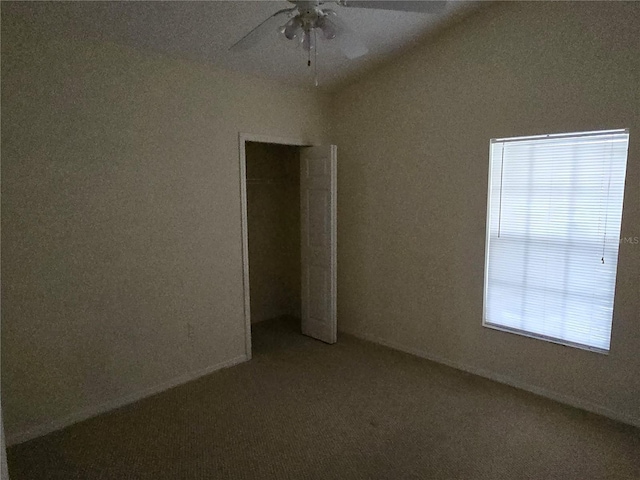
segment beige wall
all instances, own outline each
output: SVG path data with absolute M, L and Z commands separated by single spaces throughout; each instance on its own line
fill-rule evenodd
M 273 144 L 247 142 L 246 147 L 248 248 L 250 280 L 251 320 L 254 323 L 284 315 L 300 317 L 301 277 L 300 252 L 300 173 L 298 148 Z
M 622 236 L 640 238 L 640 3 L 542 2 L 514 2 L 487 7 L 409 54 L 335 95 L 332 102 L 333 141 L 339 145 L 339 267 L 339 328 L 580 405 L 640 425 L 640 245 L 621 244 L 611 351 L 607 356 L 483 328 L 482 316 L 484 252 L 489 139 L 496 137 L 619 128 L 631 128 Z
M 238 132 L 246 132 L 316 141 L 322 135 L 322 117 L 318 94 L 187 62 L 125 49 L 113 45 L 30 38 L 17 18 L 2 18 L 2 403 L 8 442 L 15 442 L 149 391 L 225 363 L 242 360 L 245 354 L 242 270 Z

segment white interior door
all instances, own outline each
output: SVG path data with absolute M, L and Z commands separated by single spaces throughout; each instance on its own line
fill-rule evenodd
M 337 341 L 336 288 L 336 246 L 337 240 L 336 219 L 337 173 L 337 147 L 333 145 L 301 148 L 301 186 L 300 190 L 301 204 L 301 246 L 302 286 L 301 325 L 303 334 L 331 344 Z

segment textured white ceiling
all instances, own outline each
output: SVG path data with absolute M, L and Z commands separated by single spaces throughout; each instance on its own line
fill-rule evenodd
M 227 49 L 255 26 L 278 10 L 293 6 L 286 1 L 175 1 L 153 2 L 131 1 L 97 2 L 87 1 L 65 2 L 2 2 L 3 22 L 10 21 L 13 14 L 28 19 L 30 26 L 44 34 L 108 41 L 212 63 L 221 67 L 267 77 L 297 85 L 311 85 L 313 77 L 312 68 L 307 68 L 306 53 L 292 41 L 288 41 L 276 31 L 253 49 L 238 54 Z M 347 60 L 330 41 L 320 43 L 318 49 L 318 75 L 321 86 L 332 87 L 355 76 L 375 63 L 414 43 L 449 16 L 475 2 L 461 1 L 449 1 L 443 13 L 438 15 L 350 8 L 346 8 L 327 2 L 365 43 L 370 51 L 368 55 L 354 60 Z

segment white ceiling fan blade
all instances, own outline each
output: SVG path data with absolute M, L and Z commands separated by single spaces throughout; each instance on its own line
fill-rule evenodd
M 366 55 L 369 51 L 364 42 L 332 11 L 326 11 L 329 15 L 330 22 L 332 22 L 335 27 L 335 38 L 329 41 L 336 44 L 345 56 L 349 59 L 354 59 Z
M 345 7 L 361 8 L 387 10 L 414 12 L 437 14 L 443 11 L 447 2 L 442 0 L 342 0 L 339 4 Z
M 289 14 L 295 11 L 297 7 L 293 7 L 294 8 L 280 10 L 269 17 L 257 26 L 233 45 L 228 49 L 232 51 L 243 51 L 253 47 L 258 44 L 261 39 L 270 34 L 276 34 L 276 31 L 283 19 L 288 17 Z

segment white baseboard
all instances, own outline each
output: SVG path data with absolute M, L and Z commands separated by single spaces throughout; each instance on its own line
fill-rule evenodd
M 463 371 L 476 375 L 548 398 L 555 401 L 597 414 L 614 420 L 640 428 L 640 418 L 614 411 L 606 407 L 575 397 L 563 394 L 540 387 L 500 374 L 483 369 L 466 365 L 433 355 L 423 350 L 408 347 L 370 335 L 344 331 L 344 333 L 394 349 Z
M 137 401 L 191 381 L 219 370 L 239 364 L 247 360 L 247 356 L 244 354 L 227 361 L 193 372 L 185 374 L 149 388 L 97 405 L 88 407 L 64 417 L 29 428 L 23 431 L 6 436 L 7 446 L 15 445 L 53 432 L 74 424 Z

